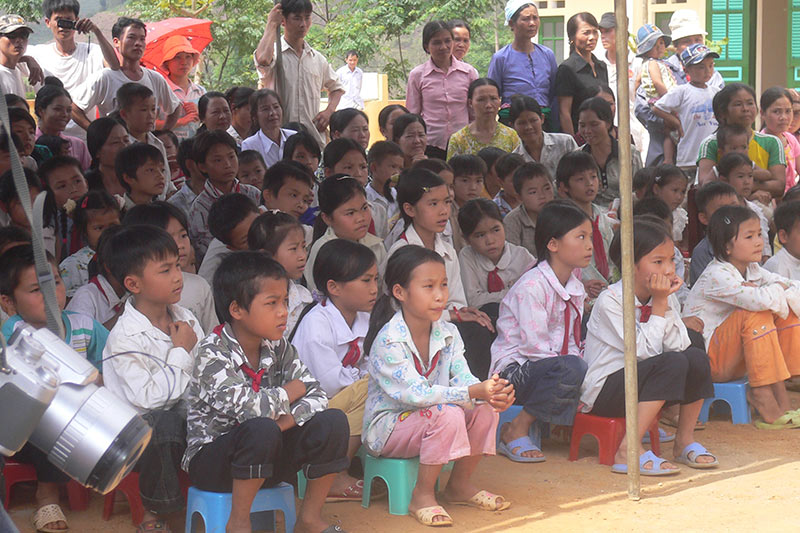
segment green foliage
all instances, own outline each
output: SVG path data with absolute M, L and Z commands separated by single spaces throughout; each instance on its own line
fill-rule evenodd
M 0 13 L 7 13 L 20 15 L 29 23 L 38 23 L 42 17 L 42 13 L 41 2 L 36 2 L 21 0 L 0 0 Z

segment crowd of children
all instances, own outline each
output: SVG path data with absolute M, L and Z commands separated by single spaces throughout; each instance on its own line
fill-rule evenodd
M 188 80 L 191 51 L 179 42 L 165 63 L 170 79 L 139 65 L 145 42 L 145 23 L 122 16 L 112 29 L 113 45 L 101 37 L 96 49 L 76 49 L 96 63 L 81 76 L 48 77 L 36 94 L 33 118 L 17 88 L 37 64 L 5 41 L 26 43 L 30 28 L 16 15 L 0 16 L 0 76 L 12 124 L 0 134 L 0 292 L 5 337 L 23 324 L 46 327 L 44 305 L 34 267 L 30 228 L 10 171 L 9 140 L 17 147 L 32 198 L 46 192 L 44 236 L 67 342 L 102 371 L 102 383 L 149 422 L 154 435 L 136 466 L 145 516 L 139 531 L 169 531 L 165 519 L 182 508 L 180 469 L 201 490 L 233 493 L 227 532 L 250 531 L 250 505 L 260 487 L 303 474 L 309 480 L 297 524 L 302 532 L 343 531 L 322 519 L 324 502 L 359 501 L 367 489 L 351 464 L 360 447 L 376 457 L 419 457 L 420 467 L 408 511 L 426 526 L 453 524 L 441 502 L 501 512 L 512 502 L 475 485 L 471 477 L 483 456 L 498 453 L 517 463 L 545 462 L 541 439 L 551 425 L 570 426 L 578 412 L 607 417 L 624 417 L 622 298 L 618 201 L 618 130 L 613 125 L 613 93 L 601 87 L 576 107 L 576 135 L 544 131 L 545 111 L 532 95 L 502 95 L 498 83 L 463 67 L 463 54 L 451 62 L 467 79 L 462 104 L 477 120 L 454 131 L 448 146 L 436 108 L 420 102 L 430 78 L 453 53 L 454 25 L 439 20 L 422 35 L 433 62 L 412 71 L 415 102 L 383 109 L 378 122 L 385 139 L 370 143 L 369 117 L 351 106 L 334 112 L 343 91 L 327 61 L 304 42 L 312 14 L 309 0 L 278 3 L 253 57 L 264 88 L 208 92 Z M 654 139 L 663 138 L 663 158 L 636 172 L 633 245 L 640 439 L 660 416 L 675 423 L 673 460 L 645 450 L 616 449 L 612 472 L 626 472 L 627 453 L 636 453 L 644 475 L 674 475 L 678 463 L 704 470 L 721 462 L 693 437 L 701 407 L 713 394 L 713 383 L 747 378 L 759 429 L 800 428 L 800 412 L 792 411 L 787 392 L 800 368 L 800 193 L 797 95 L 782 88 L 767 89 L 760 98 L 762 131 L 753 130 L 758 98 L 747 84 L 723 84 L 713 67 L 717 54 L 692 37 L 706 33 L 684 21 L 672 60 L 664 58 L 672 39 L 650 24 L 637 33 L 638 54 L 644 58 L 640 78 Z M 26 448 L 20 457 L 35 465 L 39 480 L 35 526 L 40 531 L 65 531 L 68 524 L 58 504 L 58 484 L 66 481 L 34 450 Z M 96 31 L 74 0 L 45 0 L 45 20 L 73 20 L 76 30 L 53 26 L 59 50 L 79 31 Z M 515 28 L 537 8 L 530 2 L 511 0 L 505 14 Z M 498 430 L 498 414 L 513 404 L 523 407 L 512 420 Z M 446 488 L 434 490 L 442 466 L 455 462 Z M 322 111 L 307 96 L 328 90 L 330 106 Z M 36 53 L 47 74 L 67 67 Z M 280 44 L 285 71 L 277 82 L 274 50 Z M 501 99 L 508 100 L 508 126 L 496 122 Z

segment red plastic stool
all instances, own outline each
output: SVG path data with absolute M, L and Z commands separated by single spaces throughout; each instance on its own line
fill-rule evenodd
M 599 464 L 613 465 L 614 456 L 625 434 L 625 418 L 610 418 L 581 413 L 577 413 L 574 421 L 570 447 L 569 460 L 575 462 L 578 458 L 580 443 L 583 436 L 587 434 L 592 435 L 598 441 L 599 455 Z M 660 446 L 658 424 L 658 416 L 648 430 L 650 437 L 652 450 L 656 455 L 660 455 Z
M 131 512 L 132 523 L 136 528 L 143 521 L 144 513 L 144 509 L 139 490 L 139 472 L 131 472 L 118 484 L 116 488 L 107 493 L 104 498 L 104 505 L 102 517 L 106 521 L 110 520 L 114 510 L 115 498 L 116 492 L 119 491 L 123 493 L 128 501 Z M 185 500 L 190 484 L 188 474 L 181 470 L 178 474 L 182 493 Z
M 70 509 L 74 511 L 82 511 L 88 509 L 90 496 L 90 489 L 83 486 L 74 480 L 70 480 L 66 486 L 69 504 Z
M 5 480 L 5 498 L 3 504 L 7 510 L 10 500 L 12 486 L 18 483 L 36 481 L 37 479 L 36 471 L 32 465 L 15 462 L 12 458 L 6 462 L 3 472 Z

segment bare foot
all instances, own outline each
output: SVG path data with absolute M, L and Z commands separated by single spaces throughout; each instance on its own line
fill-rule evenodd
M 248 516 L 248 519 L 244 521 L 239 522 L 235 522 L 229 519 L 229 520 L 226 526 L 226 533 L 252 533 L 252 526 Z
M 511 423 L 505 423 L 501 429 L 501 442 L 508 444 L 517 439 L 528 435 L 529 428 L 517 428 L 515 424 Z M 534 458 L 544 457 L 543 452 L 535 450 L 530 450 L 521 453 L 520 456 Z M 516 454 L 520 447 L 515 447 L 511 449 L 512 454 Z

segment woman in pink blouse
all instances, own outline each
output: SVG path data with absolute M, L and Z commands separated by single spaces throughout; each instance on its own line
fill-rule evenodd
M 79 138 L 62 134 L 71 118 L 72 100 L 70 94 L 63 87 L 52 84 L 45 84 L 36 95 L 34 110 L 37 117 L 38 126 L 36 132 L 37 138 L 43 135 L 48 135 L 60 137 L 69 143 L 69 154 L 80 162 L 82 171 L 86 171 L 91 166 L 91 158 L 86 143 Z
M 446 160 L 447 143 L 451 135 L 468 124 L 470 119 L 467 101 L 467 94 L 470 83 L 479 77 L 474 67 L 453 57 L 453 47 L 454 39 L 452 29 L 448 22 L 440 21 L 430 21 L 423 29 L 423 49 L 430 55 L 430 59 L 412 70 L 407 81 L 406 106 L 411 113 L 422 115 L 427 125 L 428 145 L 425 155 Z

